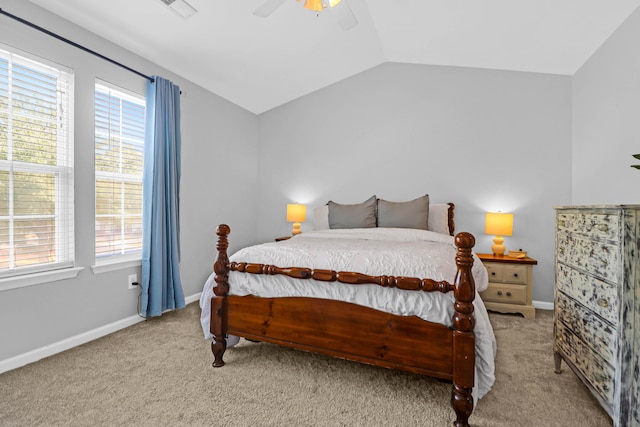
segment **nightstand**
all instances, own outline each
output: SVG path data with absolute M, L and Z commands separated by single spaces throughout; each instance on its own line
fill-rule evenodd
M 504 313 L 520 313 L 526 318 L 535 318 L 535 309 L 532 304 L 532 288 L 533 266 L 538 264 L 536 260 L 528 257 L 522 258 L 517 258 L 506 256 L 496 256 L 492 254 L 477 254 L 488 271 L 489 283 L 487 290 L 479 294 L 488 310 Z

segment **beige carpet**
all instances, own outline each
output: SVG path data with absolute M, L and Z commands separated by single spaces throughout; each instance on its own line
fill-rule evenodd
M 226 367 L 214 370 L 208 343 L 203 340 L 199 323 L 199 308 L 195 302 L 183 310 L 165 315 L 19 369 L 0 375 L 0 426 L 68 425 L 80 426 L 448 426 L 455 417 L 449 403 L 451 386 L 433 379 L 354 363 L 261 343 L 243 342 L 226 352 Z M 528 320 L 519 316 L 490 314 L 498 342 L 497 380 L 493 390 L 479 402 L 471 420 L 473 426 L 609 426 L 612 422 L 566 365 L 561 376 L 553 373 L 552 313 L 539 311 L 538 319 Z

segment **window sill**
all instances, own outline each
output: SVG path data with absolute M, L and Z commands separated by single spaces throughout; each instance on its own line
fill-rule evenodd
M 140 258 L 119 258 L 119 259 L 106 262 L 98 263 L 91 266 L 94 275 L 96 275 L 119 270 L 135 267 L 140 267 L 142 263 Z
M 0 292 L 8 290 L 26 287 L 62 280 L 75 278 L 84 268 L 82 267 L 74 267 L 61 269 L 10 277 L 0 279 Z

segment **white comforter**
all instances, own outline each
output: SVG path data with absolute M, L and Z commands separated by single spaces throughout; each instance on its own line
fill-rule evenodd
M 385 228 L 329 230 L 306 232 L 286 241 L 262 244 L 242 249 L 230 257 L 230 261 L 268 264 L 283 267 L 304 267 L 342 271 L 353 271 L 370 275 L 408 276 L 453 282 L 456 272 L 455 258 L 456 250 L 453 237 L 424 230 Z M 372 285 L 353 286 L 310 280 L 298 280 L 279 275 L 275 276 L 245 274 L 236 272 L 229 272 L 230 295 L 255 295 L 263 297 L 290 296 L 303 296 L 342 300 L 399 315 L 409 316 L 414 315 L 431 322 L 452 326 L 454 296 L 452 291 L 447 294 L 403 291 Z M 473 396 L 478 399 L 489 391 L 494 381 L 495 338 L 485 307 L 477 293 L 474 301 L 476 353 L 476 385 Z M 215 284 L 212 274 L 205 284 L 200 301 L 202 310 L 201 321 L 205 338 L 212 339 L 209 326 L 210 312 L 210 302 Z M 488 287 L 487 270 L 474 254 L 473 274 L 478 293 Z

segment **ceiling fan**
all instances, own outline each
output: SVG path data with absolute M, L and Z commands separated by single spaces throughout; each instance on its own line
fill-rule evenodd
M 356 26 L 358 22 L 347 2 L 347 0 L 305 0 L 304 8 L 312 10 L 319 14 L 324 8 L 331 8 L 331 13 L 335 15 L 338 22 L 341 27 L 346 30 L 350 29 Z M 253 14 L 260 17 L 266 18 L 272 14 L 283 4 L 288 0 L 266 0 L 261 6 L 254 10 Z M 303 0 L 295 0 L 300 2 Z

